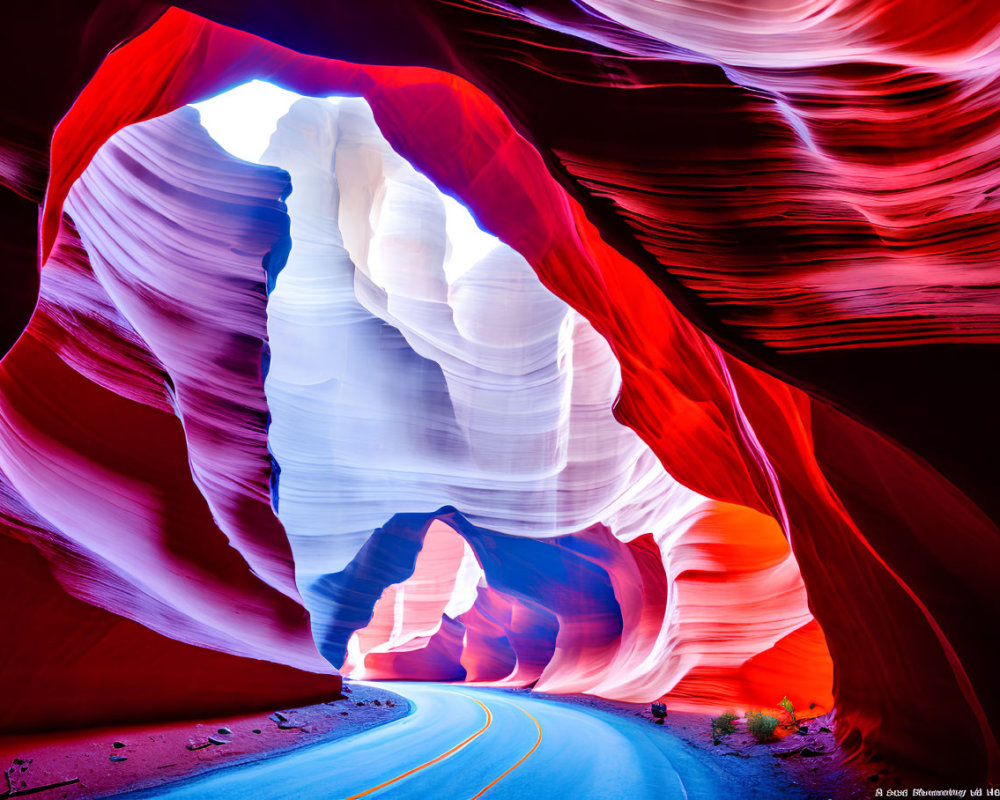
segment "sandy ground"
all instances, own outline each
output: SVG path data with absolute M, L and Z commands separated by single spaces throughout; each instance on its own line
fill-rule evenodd
M 139 789 L 150 788 L 215 769 L 264 758 L 296 748 L 347 736 L 409 714 L 409 702 L 399 695 L 379 689 L 345 682 L 344 697 L 312 706 L 215 719 L 115 727 L 0 738 L 0 798 L 26 796 L 46 800 L 105 797 Z
M 720 763 L 736 758 L 748 761 L 766 782 L 766 776 L 782 774 L 816 800 L 866 800 L 872 797 L 876 784 L 866 779 L 860 769 L 843 762 L 844 754 L 835 741 L 835 720 L 829 715 L 801 722 L 810 732 L 802 736 L 795 730 L 782 730 L 776 741 L 760 744 L 746 731 L 744 719 L 735 720 L 736 733 L 720 737 L 720 744 L 714 744 L 711 729 L 711 714 L 669 710 L 662 728 L 689 744 L 718 758 Z M 626 716 L 643 718 L 651 725 L 657 725 L 649 704 L 643 705 L 611 701 L 584 695 L 552 695 L 535 692 L 535 696 L 557 701 L 575 703 Z M 830 732 L 819 732 L 824 726 Z M 527 690 L 505 690 L 518 692 Z

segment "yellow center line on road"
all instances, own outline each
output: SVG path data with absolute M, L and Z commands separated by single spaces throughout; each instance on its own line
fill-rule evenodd
M 519 766 L 530 756 L 536 751 L 542 740 L 542 730 L 536 718 L 523 708 L 519 709 L 528 716 L 534 723 L 538 731 L 537 740 L 530 750 L 519 760 L 470 799 L 471 800 L 476 800 L 481 797 L 490 789 L 511 772 Z
M 486 712 L 487 718 L 484 726 L 464 740 L 444 753 L 391 779 L 357 794 L 352 795 L 342 800 L 356 800 L 378 791 L 438 762 L 452 755 L 462 749 L 485 732 L 492 725 L 493 716 L 489 709 L 482 703 L 474 698 L 470 698 Z

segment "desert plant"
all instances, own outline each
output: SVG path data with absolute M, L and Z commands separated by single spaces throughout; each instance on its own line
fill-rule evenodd
M 793 705 L 786 695 L 781 701 L 780 704 L 791 717 L 791 724 L 793 725 L 797 724 L 797 719 Z
M 712 727 L 716 729 L 721 733 L 727 734 L 736 732 L 733 723 L 738 717 L 735 713 L 728 711 L 711 720 Z
M 774 732 L 778 725 L 778 719 L 762 712 L 748 712 L 746 716 L 747 729 L 755 738 L 759 742 L 763 742 L 768 740 L 773 737 Z
M 735 713 L 726 711 L 718 717 L 712 718 L 711 723 L 713 742 L 717 744 L 721 741 L 721 736 L 734 733 L 736 729 L 733 723 L 738 717 Z

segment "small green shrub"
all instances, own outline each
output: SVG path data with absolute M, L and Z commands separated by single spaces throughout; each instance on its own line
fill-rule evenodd
M 748 712 L 746 716 L 747 725 L 747 729 L 755 738 L 759 742 L 763 742 L 768 740 L 773 737 L 774 732 L 778 725 L 778 719 L 770 715 L 766 715 L 762 712 Z
M 736 729 L 733 723 L 738 717 L 735 713 L 727 711 L 711 720 L 711 724 L 713 739 L 717 742 L 722 735 L 734 733 Z
M 780 703 L 780 704 L 790 716 L 792 725 L 797 724 L 797 719 L 793 705 L 786 695 Z

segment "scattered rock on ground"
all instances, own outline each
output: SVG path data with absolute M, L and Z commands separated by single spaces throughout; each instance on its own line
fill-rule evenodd
M 143 730 L 129 728 L 97 730 L 67 736 L 67 742 L 41 746 L 30 758 L 8 748 L 5 764 L 0 764 L 0 798 L 9 795 L 8 780 L 13 797 L 79 784 L 75 789 L 47 793 L 44 797 L 82 798 L 114 795 L 126 789 L 143 789 L 190 776 L 207 768 L 242 763 L 320 741 L 338 738 L 396 719 L 408 712 L 408 702 L 384 689 L 358 684 L 341 698 L 340 708 L 322 703 L 274 712 L 263 711 L 251 715 L 152 725 Z M 354 706 L 353 699 L 368 707 L 363 713 L 347 714 Z M 279 726 L 303 732 L 287 734 L 279 730 Z M 382 707 L 374 707 L 376 697 Z
M 198 743 L 191 739 L 187 745 L 186 744 L 186 749 L 193 751 L 203 749 L 210 746 L 210 742 L 207 741 Z

